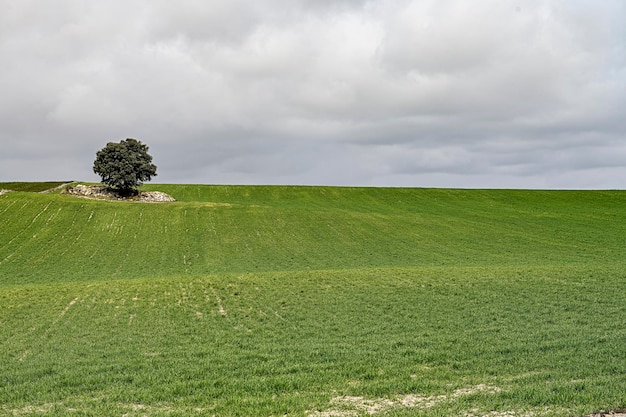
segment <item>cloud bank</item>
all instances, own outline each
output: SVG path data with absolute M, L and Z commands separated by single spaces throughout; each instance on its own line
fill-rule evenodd
M 155 182 L 476 187 L 567 188 L 624 188 L 626 149 L 626 4 L 618 0 L 598 2 L 569 1 L 353 0 L 280 0 L 150 1 L 141 0 L 98 2 L 63 0 L 51 4 L 33 1 L 0 0 L 4 12 L 0 17 L 0 89 L 0 181 L 69 179 L 98 180 L 90 170 L 96 152 L 108 142 L 134 137 L 148 144 L 159 170 Z

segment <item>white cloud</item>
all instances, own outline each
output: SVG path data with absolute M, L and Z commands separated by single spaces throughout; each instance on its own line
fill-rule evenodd
M 598 4 L 579 1 L 463 1 L 459 0 L 319 1 L 153 1 L 142 0 L 101 2 L 62 1 L 47 5 L 39 2 L 0 0 L 4 12 L 0 18 L 0 86 L 4 92 L 0 102 L 0 180 L 34 178 L 28 160 L 42 171 L 36 178 L 93 176 L 90 170 L 95 151 L 111 141 L 135 136 L 150 146 L 159 169 L 158 181 L 396 185 L 560 187 L 615 186 L 615 180 L 602 178 L 602 172 L 620 170 L 625 122 L 621 111 L 626 103 L 626 7 L 618 0 Z

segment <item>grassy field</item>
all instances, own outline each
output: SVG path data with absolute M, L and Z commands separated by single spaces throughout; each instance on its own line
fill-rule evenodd
M 29 192 L 42 192 L 50 190 L 63 185 L 63 184 L 71 182 L 69 181 L 60 181 L 55 182 L 0 182 L 0 190 L 22 191 Z
M 63 195 L 17 191 L 0 195 L 0 415 L 137 416 L 417 416 L 574 416 L 626 406 L 626 192 L 345 188 L 325 187 L 160 185 L 145 186 L 174 196 L 177 203 L 155 204 L 95 201 Z

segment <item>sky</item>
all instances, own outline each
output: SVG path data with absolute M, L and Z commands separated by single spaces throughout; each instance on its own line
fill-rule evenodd
M 153 183 L 260 184 L 471 188 L 626 189 L 626 3 L 622 0 L 181 0 L 55 0 L 0 0 L 0 181 L 100 180 L 91 170 L 97 150 L 131 136 L 147 144 L 158 168 Z

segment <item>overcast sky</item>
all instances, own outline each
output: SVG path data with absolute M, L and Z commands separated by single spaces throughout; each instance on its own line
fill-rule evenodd
M 626 188 L 626 3 L 622 0 L 197 0 L 54 0 L 0 0 L 0 181 L 68 180 L 99 181 L 91 169 L 98 149 L 131 136 L 148 145 L 159 171 L 153 182 L 177 183 L 278 184 L 499 188 Z

